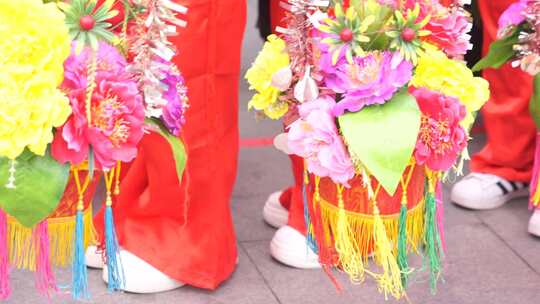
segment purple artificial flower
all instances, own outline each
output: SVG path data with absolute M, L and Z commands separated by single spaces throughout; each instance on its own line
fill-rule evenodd
M 344 111 L 356 112 L 369 105 L 382 104 L 391 99 L 394 94 L 401 88 L 409 82 L 412 76 L 413 65 L 407 61 L 397 52 L 383 51 L 385 52 L 372 52 L 363 57 L 354 57 L 352 65 L 342 56 L 339 57 L 336 65 L 332 65 L 331 58 L 331 54 L 323 51 L 320 62 L 321 71 L 324 75 L 325 85 L 337 93 L 342 95 L 343 99 L 337 103 L 333 111 L 335 116 L 343 115 Z
M 184 112 L 187 105 L 187 90 L 183 78 L 180 74 L 173 71 L 170 71 L 166 73 L 166 77 L 161 81 L 167 88 L 163 95 L 163 99 L 167 100 L 167 104 L 163 108 L 162 120 L 170 133 L 178 137 L 185 122 Z
M 532 0 L 521 0 L 512 4 L 506 9 L 500 17 L 498 23 L 498 36 L 502 37 L 506 35 L 512 27 L 517 26 L 525 20 L 525 16 L 524 12 L 528 4 Z

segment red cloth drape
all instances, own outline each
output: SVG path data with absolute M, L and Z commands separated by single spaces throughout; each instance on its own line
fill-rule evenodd
M 238 87 L 240 72 L 241 48 L 246 16 L 245 0 L 176 0 L 189 9 L 186 17 L 188 24 L 174 41 L 179 50 L 179 56 L 175 59 L 186 80 L 190 105 L 183 134 L 188 151 L 187 167 L 181 185 L 176 176 L 174 162 L 169 146 L 163 138 L 154 134 L 145 135 L 140 145 L 139 154 L 122 179 L 120 195 L 115 200 L 114 213 L 119 240 L 121 247 L 141 258 L 174 279 L 201 288 L 213 289 L 229 277 L 234 270 L 237 258 L 236 240 L 231 216 L 230 199 L 236 175 L 238 148 Z M 103 217 L 101 213 L 96 216 L 96 226 L 102 233 Z
M 528 106 L 532 90 L 532 78 L 527 74 L 507 64 L 498 70 L 492 69 L 485 70 L 483 76 L 490 84 L 491 98 L 484 107 L 482 112 L 487 136 L 487 144 L 481 152 L 474 156 L 471 163 L 471 171 L 494 174 L 513 181 L 522 181 L 526 182 L 530 181 L 534 155 L 536 128 L 530 116 Z M 484 30 L 484 38 L 483 53 L 487 52 L 489 45 L 496 37 L 498 18 L 507 7 L 516 0 L 480 0 L 479 4 Z

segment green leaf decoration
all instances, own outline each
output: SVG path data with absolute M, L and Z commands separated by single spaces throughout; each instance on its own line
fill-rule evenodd
M 167 140 L 172 150 L 175 162 L 176 171 L 177 171 L 178 180 L 181 181 L 186 164 L 187 160 L 187 153 L 184 144 L 180 138 L 170 133 L 167 129 L 162 122 L 157 119 L 151 118 L 153 119 L 145 119 L 146 123 L 154 126 L 153 130 L 155 131 Z
M 533 83 L 533 93 L 531 97 L 529 106 L 531 115 L 535 123 L 538 130 L 540 130 L 540 75 L 536 75 L 534 78 Z
M 15 183 L 15 188 L 13 189 L 6 187 L 10 175 L 9 170 L 12 162 L 6 158 L 0 158 L 0 207 L 8 214 L 15 218 L 23 225 L 27 227 L 32 227 L 48 217 L 57 207 L 62 197 L 68 181 L 70 169 L 69 165 L 62 165 L 52 158 L 49 151 L 43 156 L 37 156 L 27 150 L 16 160 Z
M 404 90 L 394 96 L 391 100 L 383 105 L 376 105 L 367 107 L 356 113 L 348 113 L 338 118 L 341 131 L 350 153 L 355 163 L 364 166 L 370 174 L 374 176 L 389 194 L 394 194 L 400 181 L 402 175 L 409 163 L 416 144 L 420 126 L 421 113 L 414 97 Z
M 492 43 L 489 48 L 488 54 L 473 66 L 472 70 L 475 72 L 480 71 L 487 68 L 499 68 L 510 60 L 514 57 L 516 52 L 513 48 L 518 42 L 519 38 L 519 34 L 521 31 L 521 26 L 518 26 L 507 36 Z

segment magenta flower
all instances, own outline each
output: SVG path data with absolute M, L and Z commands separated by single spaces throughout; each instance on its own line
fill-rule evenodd
M 432 170 L 439 171 L 444 171 L 450 169 L 455 162 L 457 158 L 467 144 L 467 134 L 459 122 L 466 117 L 466 109 L 456 98 L 447 96 L 424 88 L 412 90 L 412 94 L 415 96 L 422 113 L 421 125 L 414 155 L 418 164 L 425 165 Z
M 532 0 L 519 0 L 519 1 L 510 5 L 503 13 L 500 17 L 498 21 L 498 36 L 501 37 L 505 36 L 510 31 L 512 27 L 517 26 L 523 22 L 524 22 L 526 18 L 524 12 L 528 4 Z
M 115 50 L 109 48 L 110 52 L 98 52 L 98 68 L 95 87 L 91 100 L 91 122 L 87 121 L 86 104 L 86 79 L 87 50 L 78 55 L 72 54 L 66 63 L 66 77 L 62 87 L 66 92 L 70 100 L 72 108 L 72 114 L 64 125 L 56 131 L 52 146 L 52 156 L 62 163 L 69 162 L 73 164 L 79 164 L 88 158 L 90 147 L 94 152 L 96 169 L 109 169 L 115 166 L 117 161 L 128 162 L 134 159 L 137 153 L 137 146 L 143 135 L 144 117 L 144 109 L 142 97 L 139 93 L 136 83 L 125 74 L 122 69 L 116 70 L 121 55 Z M 102 59 L 101 54 L 106 54 Z
M 178 137 L 185 122 L 184 112 L 187 105 L 187 90 L 185 86 L 183 77 L 179 73 L 167 72 L 165 78 L 161 81 L 167 88 L 163 95 L 163 97 L 167 102 L 163 109 L 162 117 L 161 118 L 170 133 Z
M 313 101 L 305 103 L 299 106 L 299 110 L 300 118 L 289 126 L 288 139 L 288 144 L 291 152 L 305 159 L 307 164 L 307 171 L 321 177 L 330 177 L 334 182 L 348 186 L 348 181 L 354 177 L 355 173 L 354 167 L 347 150 L 338 132 L 332 110 L 336 104 L 332 97 L 324 96 Z
M 333 112 L 335 116 L 341 116 L 345 111 L 356 112 L 360 110 L 365 106 L 377 104 L 382 104 L 391 99 L 394 94 L 401 88 L 407 84 L 411 78 L 412 74 L 413 65 L 409 62 L 403 59 L 400 53 L 385 51 L 369 53 L 364 57 L 355 57 L 352 64 L 348 63 L 341 55 L 335 66 L 328 62 L 330 54 L 323 52 L 321 57 L 320 66 L 325 78 L 325 85 L 337 93 L 342 94 L 343 99 L 335 106 Z

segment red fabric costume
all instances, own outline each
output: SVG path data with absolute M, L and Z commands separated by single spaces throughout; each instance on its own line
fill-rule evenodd
M 231 275 L 235 267 L 237 258 L 236 240 L 231 216 L 230 199 L 236 175 L 238 148 L 238 85 L 240 73 L 241 48 L 246 16 L 245 0 L 176 0 L 189 9 L 186 19 L 189 25 L 181 31 L 176 41 L 180 54 L 175 60 L 186 80 L 190 106 L 187 112 L 187 124 L 182 132 L 188 152 L 187 167 L 181 185 L 176 176 L 174 162 L 168 143 L 162 138 L 153 134 L 146 135 L 141 142 L 138 156 L 132 164 L 123 168 L 124 174 L 121 185 L 121 192 L 115 201 L 114 213 L 119 241 L 122 248 L 134 254 L 174 279 L 201 288 L 214 289 Z M 99 213 L 95 220 L 97 229 L 103 230 L 103 212 Z
M 304 206 L 302 193 L 303 181 L 303 159 L 294 155 L 290 155 L 291 163 L 295 182 L 294 185 L 286 189 L 280 197 L 280 202 L 285 208 L 289 210 L 289 216 L 288 225 L 305 235 L 306 233 L 306 226 L 304 216 Z M 279 6 L 280 0 L 270 0 L 270 11 L 272 31 L 275 31 L 276 27 L 278 26 L 287 27 L 283 22 L 285 15 L 285 10 Z
M 527 74 L 507 64 L 500 69 L 489 69 L 484 72 L 483 77 L 490 82 L 491 98 L 483 109 L 484 123 L 488 138 L 487 143 L 483 150 L 472 158 L 471 167 L 472 172 L 490 173 L 512 181 L 530 182 L 534 156 L 536 128 L 530 116 L 528 107 L 532 89 L 532 78 Z M 506 8 L 516 0 L 479 0 L 479 6 L 484 28 L 484 38 L 483 53 L 487 52 L 489 46 L 496 38 L 498 18 Z

